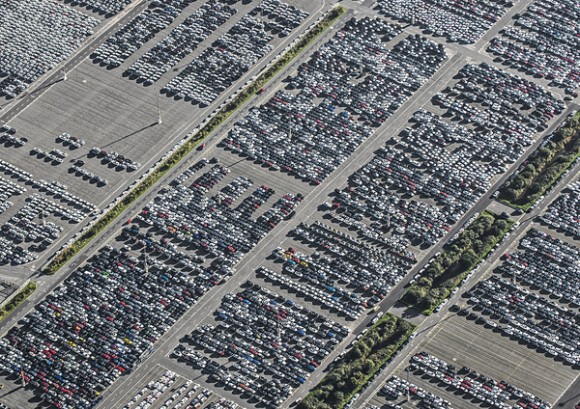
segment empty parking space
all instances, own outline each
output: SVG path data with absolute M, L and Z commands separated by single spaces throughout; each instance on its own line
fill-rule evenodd
M 577 371 L 535 351 L 500 334 L 461 316 L 448 313 L 421 344 L 416 348 L 414 352 L 425 351 L 455 366 L 458 370 L 465 366 L 497 381 L 503 380 L 548 402 L 554 403 L 578 375 Z M 444 387 L 438 386 L 438 382 L 431 382 L 411 374 L 408 380 L 450 401 L 453 407 L 460 408 L 464 405 L 477 406 Z M 393 373 L 403 379 L 407 379 L 407 374 L 402 367 Z

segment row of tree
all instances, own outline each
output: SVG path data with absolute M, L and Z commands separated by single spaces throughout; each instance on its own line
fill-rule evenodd
M 408 338 L 413 331 L 415 327 L 406 321 L 391 314 L 386 314 L 363 336 L 336 366 L 332 368 L 322 381 L 300 402 L 297 409 L 339 409 L 344 407 L 355 394 L 359 392 L 374 374 L 383 366 Z
M 408 305 L 429 314 L 456 288 L 472 268 L 484 257 L 512 226 L 513 222 L 487 211 L 482 214 L 469 226 L 449 245 L 445 247 L 443 252 L 426 268 L 421 278 L 412 285 L 403 296 L 402 301 Z
M 30 282 L 15 296 L 4 306 L 0 308 L 0 321 L 7 317 L 14 309 L 23 302 L 36 290 L 37 286 L 35 282 Z
M 569 119 L 566 125 L 557 130 L 545 144 L 536 150 L 514 175 L 500 189 L 499 199 L 512 206 L 526 210 L 542 196 L 545 192 L 580 155 L 580 112 Z

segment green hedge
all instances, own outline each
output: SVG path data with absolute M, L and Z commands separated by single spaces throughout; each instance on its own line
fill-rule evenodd
M 421 278 L 411 285 L 400 300 L 410 307 L 420 310 L 426 315 L 430 315 L 439 304 L 445 300 L 467 275 L 495 246 L 513 225 L 514 221 L 500 217 L 486 210 L 477 218 L 450 244 L 445 246 L 443 251 L 425 270 Z
M 76 241 L 64 250 L 49 263 L 44 272 L 46 274 L 54 274 L 108 225 L 114 220 L 173 167 L 192 151 L 196 146 L 216 129 L 292 60 L 299 54 L 321 34 L 327 29 L 347 10 L 342 6 L 331 9 L 324 18 L 303 36 L 300 41 L 287 52 L 272 66 L 260 75 L 218 113 L 189 140 L 173 154 L 157 169 L 149 175 L 130 192 L 125 198 L 102 217 Z
M 15 309 L 31 295 L 37 288 L 36 283 L 30 282 L 4 306 L 0 308 L 0 321 L 4 320 L 5 318 L 9 316 L 11 312 Z
M 407 340 L 416 327 L 401 318 L 386 313 L 355 345 L 344 357 L 304 399 L 298 404 L 297 409 L 341 409 L 357 394 L 386 363 L 391 357 Z
M 560 177 L 580 155 L 580 112 L 577 112 L 565 125 L 556 131 L 551 140 L 539 147 L 508 181 L 499 188 L 499 200 L 510 206 L 524 210 L 528 210 Z

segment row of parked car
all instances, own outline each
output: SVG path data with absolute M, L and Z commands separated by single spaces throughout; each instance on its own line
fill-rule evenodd
M 68 146 L 70 150 L 74 149 L 77 149 L 85 145 L 86 142 L 83 140 L 74 136 L 71 136 L 69 133 L 63 132 L 56 137 L 55 141 L 61 143 L 65 146 Z
M 230 400 L 223 398 L 221 398 L 217 401 L 213 402 L 208 405 L 205 409 L 243 409 L 243 408 L 234 402 Z M 198 409 L 193 406 L 192 407 L 187 409 Z
M 80 177 L 84 180 L 88 181 L 90 183 L 95 184 L 99 187 L 103 187 L 108 184 L 108 180 L 99 175 L 97 175 L 81 166 L 75 164 L 69 167 L 69 173 L 73 174 L 78 177 Z
M 562 231 L 576 240 L 580 239 L 580 225 L 578 222 L 580 219 L 580 180 L 567 186 L 563 193 L 552 203 L 544 214 L 539 217 L 540 221 L 555 229 Z
M 451 42 L 458 42 L 466 44 L 474 43 L 479 39 L 504 15 L 508 8 L 513 5 L 512 1 L 506 0 L 489 0 L 474 2 L 459 2 L 451 0 L 442 0 L 435 2 L 424 0 L 379 0 L 378 6 L 381 13 L 405 23 L 416 25 L 430 34 L 440 37 L 444 37 Z
M 191 335 L 188 340 L 215 357 L 227 357 L 236 362 L 228 368 L 219 364 L 213 359 L 208 359 L 194 351 L 188 352 L 180 347 L 178 356 L 186 355 L 198 367 L 221 383 L 239 390 L 247 398 L 253 398 L 270 407 L 277 407 L 289 397 L 295 387 L 304 383 L 311 372 L 315 371 L 322 361 L 349 332 L 347 328 L 251 282 L 247 282 L 243 290 L 235 294 L 226 294 L 215 314 L 219 324 L 215 326 L 207 324 L 199 326 Z
M 62 164 L 64 160 L 68 154 L 57 149 L 51 149 L 50 151 L 46 151 L 40 148 L 35 146 L 30 151 L 30 155 L 34 156 L 38 159 L 42 160 L 47 163 L 49 163 L 54 166 Z
M 61 201 L 73 208 L 73 214 L 78 217 L 73 219 L 73 221 L 79 223 L 85 217 L 97 210 L 97 206 L 85 199 L 79 197 L 67 191 L 68 187 L 57 180 L 47 181 L 41 179 L 33 181 L 32 186 L 40 191 Z
M 199 44 L 203 41 L 220 26 L 236 13 L 236 9 L 215 0 L 210 0 L 189 16 L 159 43 L 144 54 L 125 71 L 124 75 L 129 77 L 148 86 L 156 82 L 163 74 L 167 72 L 181 60 L 195 50 Z
M 94 11 L 100 14 L 104 14 L 108 17 L 116 14 L 124 9 L 127 5 L 131 3 L 131 0 L 65 0 L 64 3 L 70 3 L 77 4 L 86 8 Z
M 580 265 L 578 261 L 580 257 L 580 249 L 572 246 L 555 237 L 550 236 L 544 232 L 532 229 L 520 242 L 520 246 L 523 250 L 505 254 L 503 263 L 496 269 L 497 273 L 516 279 L 527 286 L 533 287 L 559 298 L 562 303 L 568 304 L 580 307 Z
M 145 265 L 129 253 L 106 245 L 101 251 L 84 265 L 78 268 L 56 289 L 27 315 L 0 342 L 0 370 L 5 374 L 15 374 L 19 380 L 23 377 L 41 399 L 60 408 L 90 408 L 97 402 L 101 393 L 122 374 L 130 372 L 151 350 L 156 341 L 206 292 L 205 281 L 173 269 Z
M 275 194 L 274 189 L 261 185 L 235 207 L 231 204 L 254 184 L 250 179 L 244 176 L 239 176 L 229 183 L 218 193 L 210 198 L 207 194 L 223 179 L 231 172 L 229 168 L 216 164 L 198 177 L 187 188 L 181 184 L 172 186 L 158 195 L 137 217 L 141 222 L 158 228 L 161 232 L 177 239 L 182 246 L 190 246 L 205 253 L 208 257 L 215 258 L 213 265 L 215 269 L 227 275 L 233 273 L 232 267 L 270 231 L 283 220 L 292 216 L 295 208 L 303 199 L 302 195 L 287 194 L 280 198 L 256 219 L 251 216 Z M 207 160 L 201 160 L 204 167 Z
M 0 158 L 0 171 L 9 176 L 18 180 L 27 183 L 33 181 L 33 175 L 29 172 L 25 171 L 22 169 Z
M 498 57 L 501 61 L 529 75 L 544 78 L 550 81 L 550 85 L 564 88 L 566 93 L 577 96 L 576 90 L 580 84 L 580 71 L 577 62 L 580 58 L 580 40 L 578 36 L 580 13 L 574 0 L 535 0 L 524 13 L 518 16 L 513 25 L 506 26 L 501 32 L 501 36 L 494 37 L 488 46 L 487 51 Z
M 158 379 L 151 381 L 136 394 L 122 409 L 148 409 L 161 403 L 160 409 L 197 409 L 203 407 L 207 409 L 236 409 L 240 407 L 231 401 L 222 398 L 205 406 L 205 404 L 212 396 L 212 392 L 204 388 L 190 380 L 188 380 L 178 387 L 173 386 L 180 381 L 180 377 L 172 371 L 166 370 Z M 165 399 L 161 399 L 162 396 L 167 396 Z M 169 392 L 174 392 L 168 397 Z
M 512 338 L 526 343 L 540 351 L 568 365 L 576 367 L 580 365 L 580 345 L 578 341 L 580 337 L 580 318 L 577 312 L 563 307 L 548 299 L 531 292 L 525 288 L 495 275 L 484 281 L 480 282 L 466 293 L 469 297 L 469 303 L 474 306 L 474 310 L 489 316 L 489 318 L 479 317 L 476 322 L 481 322 L 487 327 L 495 329 Z M 475 312 L 463 309 L 459 313 L 478 316 Z M 500 326 L 498 322 L 505 325 Z
M 287 36 L 291 31 L 299 26 L 302 21 L 308 17 L 308 13 L 291 4 L 286 3 L 280 0 L 262 0 L 259 5 L 250 12 L 250 15 L 259 15 L 263 17 L 267 16 L 271 21 L 265 21 L 266 29 L 272 31 L 275 35 L 277 32 L 279 36 Z
M 124 170 L 128 172 L 136 171 L 141 167 L 141 163 L 135 161 L 115 151 L 108 152 L 98 147 L 94 147 L 90 149 L 87 157 L 90 158 L 95 157 L 101 160 L 101 164 L 105 165 L 118 171 Z
M 264 22 L 247 14 L 224 34 L 216 40 L 212 47 L 207 48 L 164 87 L 160 91 L 171 97 L 182 98 L 192 103 L 207 106 L 212 102 L 226 89 L 245 74 L 250 68 L 273 49 L 270 42 L 274 37 L 266 31 Z
M 174 21 L 185 8 L 196 0 L 174 0 L 168 1 L 152 0 L 145 10 L 119 29 L 91 54 L 92 61 L 111 68 L 118 67 L 128 58 L 156 35 L 157 33 L 166 28 Z
M 494 408 L 503 409 L 535 408 L 540 409 L 549 409 L 551 404 L 503 380 L 498 381 L 477 372 L 465 366 L 460 369 L 433 355 L 425 352 L 420 352 L 413 355 L 406 370 L 420 376 L 439 381 L 438 385 L 446 388 L 450 387 L 463 393 L 483 406 L 488 405 Z
M 246 117 L 238 121 L 223 141 L 225 147 L 250 159 L 265 164 L 275 170 L 282 170 L 314 184 L 319 184 L 363 142 L 373 131 L 371 126 L 379 126 L 387 118 L 434 73 L 446 57 L 443 49 L 432 42 L 420 37 L 411 36 L 402 40 L 391 49 L 384 48 L 382 37 L 387 41 L 400 32 L 400 28 L 385 23 L 379 19 L 364 18 L 359 20 L 353 19 L 305 63 L 300 66 L 298 75 L 289 79 L 288 88 L 299 88 L 298 92 L 280 91 L 266 104 L 252 109 Z M 314 103 L 317 98 L 325 99 L 322 103 Z
M 410 397 L 419 401 L 419 407 L 429 409 L 452 409 L 450 402 L 434 394 L 419 387 L 412 383 L 402 379 L 397 376 L 393 376 L 382 386 L 380 393 L 392 400 L 396 400 L 409 394 Z M 402 409 L 402 406 L 389 402 L 388 402 L 386 407 L 394 409 Z
M 357 319 L 364 308 L 373 307 L 385 297 L 388 293 L 404 276 L 413 264 L 414 260 L 405 256 L 403 252 L 387 251 L 374 247 L 341 232 L 325 224 L 315 222 L 310 226 L 302 224 L 293 230 L 294 236 L 324 251 L 324 256 L 319 253 L 305 255 L 291 248 L 285 251 L 280 247 L 272 254 L 284 263 L 282 272 L 295 278 L 299 281 L 307 282 L 312 289 L 321 291 L 327 299 L 333 301 L 332 309 L 353 319 Z
M 447 110 L 447 113 L 465 122 L 470 123 L 485 130 L 502 133 L 507 142 L 529 145 L 533 139 L 533 134 L 536 130 L 541 131 L 546 129 L 549 121 L 564 111 L 565 103 L 550 92 L 535 83 L 494 67 L 484 62 L 478 65 L 470 64 L 463 67 L 457 75 L 462 79 L 445 93 L 438 93 L 434 99 L 436 104 Z M 485 110 L 475 107 L 474 103 L 484 105 Z M 506 134 L 512 135 L 510 139 Z
M 0 96 L 13 98 L 25 90 L 30 84 L 64 60 L 77 49 L 99 23 L 98 19 L 81 13 L 71 7 L 58 2 L 49 2 L 42 0 L 31 0 L 26 2 L 15 0 L 6 0 L 0 6 L 0 12 L 3 17 L 0 26 L 0 42 L 2 49 L 0 56 L 0 77 L 4 77 L 0 83 Z
M 7 132 L 1 132 L 0 130 L 0 143 L 4 144 L 5 147 L 10 147 L 10 146 L 18 148 L 23 146 L 28 142 L 27 138 L 15 136 L 14 134 Z

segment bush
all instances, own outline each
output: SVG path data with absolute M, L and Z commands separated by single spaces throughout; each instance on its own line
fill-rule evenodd
M 33 293 L 37 288 L 36 283 L 30 282 L 3 307 L 0 308 L 0 321 L 4 320 L 13 311 Z
M 296 409 L 342 409 L 355 394 L 359 392 L 411 335 L 415 327 L 411 324 L 391 314 L 386 314 L 367 332 L 336 366 L 334 366 L 321 382 L 302 400 Z
M 513 225 L 513 221 L 500 218 L 494 214 L 486 211 L 481 214 L 471 225 L 466 228 L 454 242 L 446 246 L 443 251 L 425 270 L 422 276 L 406 291 L 401 300 L 407 305 L 422 311 L 426 315 L 430 315 L 437 306 L 457 287 L 472 268 L 484 258 L 495 245 Z
M 570 118 L 567 124 L 554 133 L 551 140 L 547 141 L 542 147 L 538 148 L 513 176 L 500 187 L 499 200 L 511 206 L 524 210 L 528 210 L 570 166 L 580 155 L 580 112 Z

